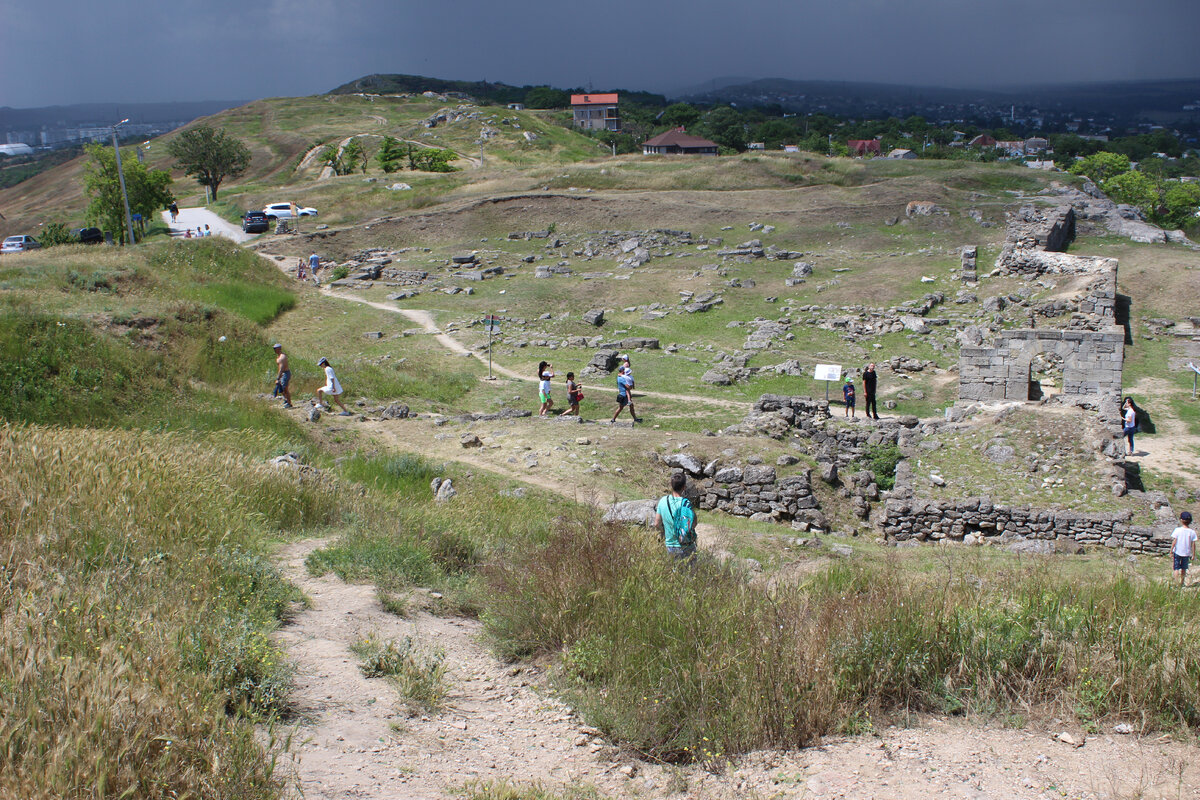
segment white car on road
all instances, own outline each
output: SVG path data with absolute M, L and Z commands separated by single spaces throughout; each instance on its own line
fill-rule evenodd
M 285 219 L 293 217 L 293 203 L 284 202 L 280 203 L 270 204 L 263 209 L 263 213 L 270 219 Z M 300 217 L 307 216 L 317 216 L 318 212 L 315 208 L 295 206 L 295 215 Z

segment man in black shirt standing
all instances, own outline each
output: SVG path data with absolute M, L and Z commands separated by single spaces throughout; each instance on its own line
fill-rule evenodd
M 867 367 L 863 374 L 863 383 L 865 399 L 865 410 L 867 418 L 879 419 L 876 401 L 877 375 L 875 368 L 875 364 L 871 363 Z

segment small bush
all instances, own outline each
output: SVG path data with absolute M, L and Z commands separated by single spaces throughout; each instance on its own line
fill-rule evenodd
M 345 279 L 349 274 L 349 268 L 344 265 L 339 265 L 334 267 L 331 273 L 331 279 L 335 281 Z
M 411 635 L 399 640 L 381 640 L 372 636 L 355 643 L 351 649 L 360 659 L 360 669 L 367 678 L 384 677 L 391 678 L 406 701 L 413 707 L 428 711 L 434 710 L 439 706 L 447 691 L 444 678 L 445 672 L 445 653 L 439 649 L 431 649 L 421 646 Z
M 517 784 L 505 780 L 468 783 L 462 790 L 464 800 L 603 800 L 603 796 L 592 786 L 567 786 L 557 789 L 549 788 L 540 783 Z
M 864 458 L 868 467 L 875 474 L 875 481 L 880 490 L 891 490 L 894 486 L 896 468 L 903 457 L 899 449 L 895 444 L 886 443 L 869 447 L 866 451 Z

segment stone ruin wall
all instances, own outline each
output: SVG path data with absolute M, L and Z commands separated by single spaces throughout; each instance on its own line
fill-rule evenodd
M 907 498 L 893 498 L 886 500 L 881 525 L 886 536 L 899 542 L 939 541 L 946 540 L 970 544 L 1009 544 L 1021 540 L 1047 543 L 1021 548 L 1031 551 L 1053 551 L 1078 552 L 1080 545 L 1102 546 L 1149 554 L 1166 554 L 1171 548 L 1171 538 L 1163 530 L 1130 524 L 1131 513 L 1089 513 L 1061 510 L 1045 510 L 995 505 L 985 498 L 971 498 L 956 500 L 926 500 Z
M 1048 354 L 1063 362 L 1061 401 L 1099 410 L 1105 403 L 1121 397 L 1125 330 L 1116 324 L 1117 259 L 1070 255 L 1061 252 L 1075 235 L 1075 214 L 1070 205 L 1048 210 L 1027 206 L 1009 216 L 1005 243 L 995 265 L 1007 274 L 1038 275 L 1051 274 L 1096 276 L 1086 286 L 1067 329 L 1024 328 L 1000 332 L 993 346 L 964 346 L 959 351 L 960 401 L 992 402 L 1003 401 L 1027 401 L 1032 399 L 1031 364 L 1038 354 Z

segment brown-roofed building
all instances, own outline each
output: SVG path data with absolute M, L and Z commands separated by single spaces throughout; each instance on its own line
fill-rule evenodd
M 879 140 L 871 139 L 873 140 L 848 140 L 847 147 L 851 155 L 860 156 L 864 156 L 869 154 L 882 155 L 881 144 Z
M 718 155 L 718 146 L 715 142 L 699 137 L 686 134 L 683 128 L 679 127 L 668 131 L 643 142 L 643 154 L 691 154 Z
M 990 148 L 995 147 L 998 141 L 986 134 L 981 134 L 971 139 L 968 145 L 969 147 Z
M 571 95 L 571 103 L 574 113 L 574 126 L 590 130 L 621 131 L 621 126 L 618 109 L 618 93 L 602 93 L 600 94 L 583 94 Z

